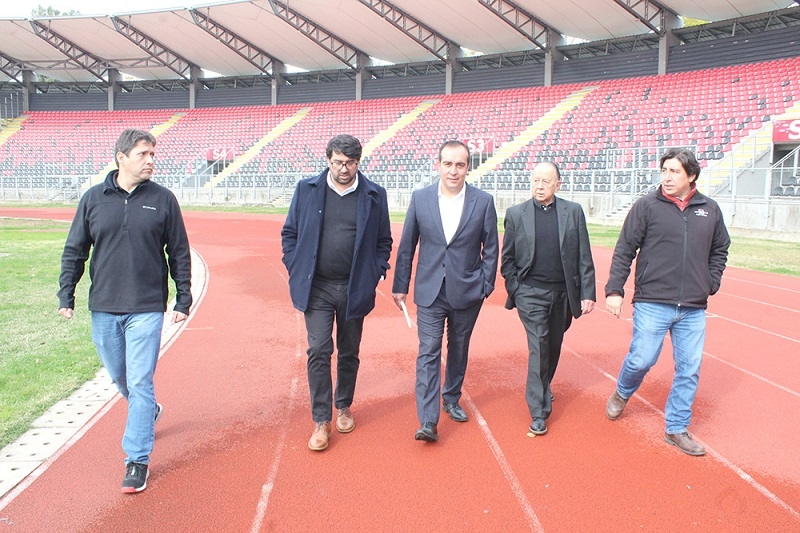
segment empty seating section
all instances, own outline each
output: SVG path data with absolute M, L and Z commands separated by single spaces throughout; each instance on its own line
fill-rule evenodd
M 178 176 L 185 177 L 206 169 L 214 158 L 228 151 L 232 151 L 234 157 L 241 155 L 254 144 L 272 130 L 282 121 L 296 112 L 298 106 L 256 106 L 250 107 L 205 108 L 186 111 L 182 117 L 159 137 L 157 154 L 158 158 L 156 174 L 166 177 Z
M 364 170 L 378 177 L 387 177 L 401 173 L 430 176 L 433 162 L 437 157 L 437 148 L 443 141 L 453 139 L 491 140 L 496 149 L 523 131 L 572 91 L 574 86 L 557 86 L 457 94 L 430 97 L 438 102 L 422 113 L 418 119 L 405 127 L 379 148 L 364 166 Z
M 308 114 L 298 123 L 264 147 L 257 157 L 241 167 L 244 174 L 290 175 L 294 174 L 305 176 L 317 173 L 325 167 L 325 152 L 328 141 L 337 134 L 345 133 L 355 136 L 365 145 L 378 134 L 391 126 L 404 114 L 415 108 L 422 99 L 421 97 L 376 100 L 320 103 L 308 105 Z
M 114 144 L 122 130 L 129 128 L 137 128 L 149 130 L 168 119 L 175 112 L 170 110 L 124 111 L 104 112 L 100 111 L 64 112 L 30 112 L 28 119 L 22 123 L 21 129 L 0 146 L 0 173 L 6 186 L 10 185 L 12 175 L 17 186 L 52 188 L 52 183 L 73 182 L 67 176 L 85 176 L 95 174 L 114 161 L 113 150 Z
M 772 117 L 783 112 L 800 97 L 800 58 L 651 77 L 632 78 L 603 82 L 582 103 L 556 123 L 546 134 L 529 145 L 524 152 L 529 162 L 546 158 L 562 161 L 565 170 L 589 170 L 652 165 L 660 149 L 672 146 L 692 146 L 701 163 L 720 158 L 737 143 Z
M 655 160 L 666 146 L 692 146 L 703 165 L 722 156 L 764 123 L 793 106 L 800 97 L 800 57 L 769 62 L 666 75 L 604 81 L 593 84 L 538 87 L 470 93 L 360 101 L 206 109 L 96 112 L 30 112 L 21 129 L 0 146 L 0 176 L 5 187 L 11 175 L 20 184 L 20 177 L 33 187 L 75 182 L 75 177 L 94 175 L 112 161 L 111 149 L 120 131 L 127 127 L 150 129 L 162 125 L 157 152 L 157 177 L 169 185 L 180 185 L 207 166 L 209 150 L 232 150 L 237 158 L 252 148 L 245 163 L 225 178 L 224 186 L 257 187 L 315 174 L 323 168 L 326 142 L 340 132 L 355 135 L 367 148 L 360 168 L 369 176 L 391 187 L 408 187 L 433 175 L 438 144 L 449 139 L 491 141 L 495 152 L 519 136 L 573 92 L 591 86 L 588 95 L 520 149 L 490 163 L 493 168 L 480 168 L 480 185 L 502 189 L 527 189 L 530 170 L 540 160 L 552 160 L 561 164 L 566 182 L 573 191 L 610 192 L 631 182 L 648 183 L 654 179 L 651 170 L 632 177 L 631 169 L 655 169 Z M 795 175 L 790 181 L 775 183 L 773 194 L 800 195 L 800 186 Z M 276 130 L 276 126 L 294 116 L 295 122 L 286 129 Z M 260 149 L 258 142 L 271 133 L 273 137 Z

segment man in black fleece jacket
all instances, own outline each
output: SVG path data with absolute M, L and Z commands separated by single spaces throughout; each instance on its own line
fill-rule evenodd
M 624 286 L 630 272 L 632 260 L 637 257 L 633 301 L 633 337 L 619 376 L 616 389 L 607 402 L 606 414 L 611 421 L 619 418 L 628 400 L 638 389 L 647 373 L 659 357 L 665 336 L 669 332 L 673 347 L 675 374 L 665 408 L 666 427 L 665 441 L 690 455 L 699 456 L 705 453 L 703 446 L 693 440 L 688 432 L 698 382 L 706 329 L 706 310 L 708 297 L 718 291 L 726 262 L 730 239 L 718 203 L 698 191 L 696 185 L 700 172 L 700 166 L 692 152 L 682 149 L 668 150 L 660 159 L 661 184 L 655 191 L 637 200 L 628 214 L 614 251 L 608 282 L 605 289 L 607 310 L 619 318 L 623 306 Z
M 175 281 L 176 303 L 170 320 L 174 323 L 186 320 L 192 303 L 190 248 L 179 204 L 170 190 L 150 181 L 153 173 L 156 140 L 149 132 L 127 128 L 121 135 L 114 146 L 117 169 L 109 173 L 104 182 L 90 188 L 80 201 L 63 250 L 59 293 L 59 314 L 68 319 L 74 315 L 75 288 L 82 276 L 92 247 L 88 306 L 92 314 L 92 336 L 100 358 L 128 405 L 128 415 L 122 445 L 126 457 L 122 493 L 135 493 L 144 490 L 149 472 L 148 467 L 155 437 L 154 426 L 162 412 L 162 406 L 156 402 L 153 378 L 160 349 L 161 332 L 168 299 L 168 274 Z

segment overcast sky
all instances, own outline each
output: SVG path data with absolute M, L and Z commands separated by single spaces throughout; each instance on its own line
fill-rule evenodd
M 61 12 L 76 10 L 82 15 L 104 15 L 137 11 L 144 11 L 157 10 L 175 7 L 193 7 L 216 3 L 209 0 L 137 0 L 129 2 L 124 2 L 117 0 L 1 0 L 0 5 L 0 18 L 30 17 L 31 11 L 40 5 L 56 9 Z

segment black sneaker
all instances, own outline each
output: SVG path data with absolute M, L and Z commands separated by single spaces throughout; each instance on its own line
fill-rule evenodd
M 163 407 L 161 404 L 157 403 L 157 411 L 155 415 L 155 422 L 157 423 L 160 419 L 162 417 L 163 411 Z
M 147 465 L 139 463 L 131 462 L 126 465 L 126 471 L 122 486 L 122 493 L 137 493 L 142 491 L 146 488 L 147 480 L 149 476 L 149 470 Z

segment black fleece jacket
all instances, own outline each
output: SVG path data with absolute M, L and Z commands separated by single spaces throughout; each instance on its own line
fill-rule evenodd
M 80 201 L 64 247 L 58 295 L 60 308 L 75 308 L 74 288 L 83 275 L 86 261 L 91 247 L 90 274 L 91 281 L 88 306 L 91 311 L 116 313 L 165 312 L 168 295 L 168 274 L 174 280 L 176 288 L 175 311 L 188 314 L 192 303 L 191 286 L 191 260 L 189 243 L 177 198 L 166 188 L 149 180 L 140 184 L 129 194 L 115 183 L 118 171 L 114 170 L 108 174 L 104 182 L 90 188 Z
M 708 296 L 717 292 L 726 263 L 730 239 L 718 203 L 696 191 L 684 211 L 663 195 L 660 187 L 636 201 L 627 216 L 613 254 L 608 283 L 605 288 L 606 296 L 616 293 L 624 296 L 624 286 L 630 272 L 632 261 L 636 256 L 635 288 L 633 302 L 661 303 L 706 309 Z

